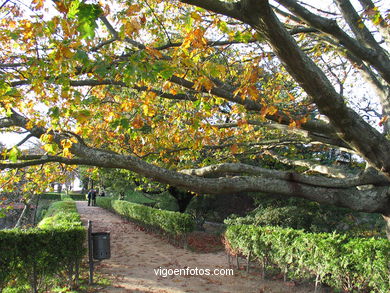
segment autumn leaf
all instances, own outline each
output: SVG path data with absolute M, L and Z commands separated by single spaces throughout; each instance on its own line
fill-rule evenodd
M 64 139 L 66 140 L 62 140 L 61 143 L 61 144 L 63 148 L 67 148 L 67 149 L 71 148 L 73 144 L 72 140 L 68 139 Z
M 33 6 L 33 10 L 39 10 L 43 8 L 44 6 L 44 0 L 33 0 L 32 2 Z
M 144 125 L 144 123 L 142 117 L 139 115 L 138 115 L 133 119 L 132 123 L 132 127 L 135 129 L 139 129 L 143 127 Z
M 46 134 L 41 135 L 40 140 L 45 143 L 51 143 L 53 141 L 54 137 L 53 135 L 49 134 L 46 133 Z
M 291 121 L 289 125 L 288 126 L 289 128 L 293 128 L 297 127 L 297 122 L 295 121 Z
M 383 124 L 387 122 L 389 118 L 387 115 L 385 116 L 383 116 L 379 122 L 379 124 L 378 122 L 379 126 L 383 126 Z
M 155 115 L 155 111 L 153 107 L 149 105 L 145 104 L 140 108 L 142 108 L 144 115 L 145 115 L 150 117 Z
M 202 19 L 202 18 L 197 12 L 193 12 L 190 14 L 193 19 L 197 21 L 201 21 Z
M 129 36 L 130 36 L 136 33 L 141 29 L 141 25 L 140 24 L 137 20 L 138 19 L 133 18 L 131 19 L 125 23 L 124 30 L 125 34 Z
M 138 4 L 134 4 L 130 5 L 126 11 L 126 15 L 128 16 L 132 16 L 133 15 L 141 10 L 141 6 Z
M 237 154 L 239 152 L 239 148 L 237 144 L 233 144 L 230 148 L 230 149 L 232 153 L 233 154 Z

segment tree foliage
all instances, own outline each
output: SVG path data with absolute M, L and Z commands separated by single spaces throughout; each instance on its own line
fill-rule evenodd
M 25 140 L 3 153 L 1 169 L 8 170 L 2 179 L 2 188 L 13 185 L 21 171 L 34 174 L 32 180 L 40 182 L 59 173 L 57 162 L 63 167 L 78 165 L 125 169 L 166 184 L 199 193 L 225 193 L 253 191 L 299 197 L 367 212 L 379 212 L 388 218 L 390 209 L 388 190 L 390 174 L 390 143 L 387 138 L 390 70 L 388 16 L 383 4 L 365 0 L 354 6 L 347 0 L 337 0 L 322 9 L 301 1 L 285 0 L 200 1 L 196 0 L 169 1 L 153 0 L 103 2 L 83 2 L 76 0 L 36 1 L 30 5 L 19 6 L 7 0 L 1 8 L 0 41 L 2 46 L 0 72 L 1 119 L 0 126 L 3 131 L 16 131 L 25 135 L 27 140 L 34 136 L 43 143 L 42 154 L 24 154 L 19 147 Z M 325 154 L 350 154 L 348 163 L 359 169 L 365 163 L 366 169 L 357 174 L 320 159 Z M 267 159 L 274 169 L 267 168 Z

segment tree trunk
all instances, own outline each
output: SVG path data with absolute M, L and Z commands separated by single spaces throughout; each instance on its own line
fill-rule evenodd
M 168 189 L 168 191 L 175 199 L 177 203 L 179 210 L 180 213 L 184 213 L 187 207 L 194 196 L 194 194 L 190 192 L 186 191 L 179 191 L 176 187 L 170 186 Z
M 386 234 L 389 241 L 390 239 L 390 215 L 382 215 L 385 221 L 386 225 Z
M 22 221 L 27 211 L 28 206 L 26 205 L 28 204 L 24 204 L 24 207 L 22 212 L 18 219 L 18 220 L 15 225 L 14 228 L 20 228 L 22 224 Z

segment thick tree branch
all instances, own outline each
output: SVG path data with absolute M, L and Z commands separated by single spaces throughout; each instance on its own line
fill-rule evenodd
M 215 0 L 181 0 L 181 2 L 192 5 L 201 7 L 210 11 L 221 14 L 240 20 L 242 20 L 239 11 L 240 2 L 232 3 L 228 3 L 223 1 Z
M 62 157 L 55 156 L 51 156 L 43 155 L 44 156 L 39 156 L 35 159 L 28 160 L 14 163 L 0 163 L 0 170 L 12 169 L 29 167 L 30 166 L 34 166 L 41 165 L 49 163 L 62 163 L 68 165 L 89 165 L 91 162 L 87 160 L 81 159 L 70 159 Z
M 291 166 L 298 166 L 307 168 L 309 171 L 337 178 L 345 178 L 350 176 L 352 174 L 349 172 L 347 172 L 347 170 L 343 168 L 338 168 L 333 166 L 329 166 L 308 161 L 309 160 L 299 160 L 286 158 L 269 151 L 266 153 L 268 154 L 273 158 L 282 163 Z
M 12 119 L 5 117 L 4 118 L 0 118 L 0 128 L 8 128 L 14 126 L 15 126 L 14 121 Z
M 179 171 L 184 174 L 193 175 L 204 177 L 218 177 L 230 175 L 250 175 L 283 180 L 292 181 L 298 183 L 312 186 L 333 188 L 338 189 L 346 189 L 359 186 L 371 184 L 378 186 L 390 186 L 390 182 L 384 176 L 376 175 L 362 175 L 340 179 L 330 178 L 324 177 L 303 175 L 298 173 L 286 171 L 273 170 L 240 163 L 225 163 L 194 169 L 187 169 Z
M 390 207 L 390 200 L 387 195 L 387 187 L 364 190 L 359 190 L 353 187 L 347 188 L 334 188 L 336 182 L 332 182 L 332 188 L 311 185 L 315 179 L 305 183 L 299 181 L 310 179 L 303 175 L 296 174 L 300 179 L 295 179 L 295 174 L 282 178 L 278 171 L 266 170 L 259 170 L 264 174 L 269 176 L 239 176 L 224 178 L 203 178 L 198 176 L 190 175 L 152 165 L 134 156 L 121 155 L 114 152 L 91 148 L 82 143 L 74 143 L 70 150 L 76 157 L 71 159 L 53 156 L 24 162 L 4 164 L 0 165 L 1 169 L 22 167 L 46 163 L 51 160 L 66 164 L 80 164 L 100 167 L 124 169 L 135 172 L 156 181 L 199 193 L 222 194 L 241 192 L 263 192 L 288 196 L 300 197 L 324 203 L 347 207 L 354 210 L 370 212 L 387 212 Z M 15 112 L 9 117 L 20 127 L 26 127 L 28 120 Z M 47 130 L 42 127 L 34 127 L 33 135 L 38 137 Z M 55 134 L 54 141 L 60 145 L 61 138 L 59 134 Z M 248 172 L 251 167 L 245 166 Z
M 379 52 L 384 53 L 383 50 L 376 41 L 371 33 L 367 28 L 362 20 L 352 5 L 349 0 L 335 0 L 335 2 L 344 16 L 344 18 L 356 37 L 358 41 L 366 45 Z
M 390 84 L 390 59 L 382 50 L 379 52 L 373 49 L 365 47 L 360 43 L 346 34 L 338 25 L 336 21 L 312 13 L 294 0 L 277 0 L 277 2 L 281 4 L 304 21 L 311 26 L 331 35 L 337 39 L 342 45 L 355 55 L 373 65 L 381 74 L 384 79 Z
M 386 44 L 390 47 L 390 30 L 389 25 L 380 13 L 380 12 L 375 10 L 376 6 L 374 4 L 371 0 L 359 0 L 360 3 L 364 10 L 367 15 L 372 15 L 377 16 L 378 13 L 379 15 L 379 30 L 382 35 L 384 39 Z M 372 16 L 369 18 L 374 19 Z
M 367 123 L 355 112 L 346 106 L 343 99 L 337 93 L 325 75 L 307 55 L 305 55 L 277 18 L 266 1 L 245 0 L 244 13 L 246 22 L 250 23 L 258 32 L 263 34 L 272 46 L 274 50 L 279 57 L 285 64 L 289 72 L 302 87 L 313 99 L 322 114 L 326 115 L 337 129 L 339 136 L 369 161 L 374 166 L 379 170 L 383 172 L 390 178 L 390 143 L 385 137 Z M 367 142 L 367 138 L 370 138 L 370 142 Z

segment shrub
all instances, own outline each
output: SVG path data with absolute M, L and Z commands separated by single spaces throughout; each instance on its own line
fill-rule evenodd
M 50 281 L 56 280 L 69 281 L 71 285 L 78 277 L 78 267 L 85 250 L 83 246 L 86 234 L 79 217 L 74 202 L 70 201 L 57 202 L 50 207 L 46 214 L 46 217 L 39 223 L 38 227 L 26 230 L 14 229 L 0 231 L 0 289 L 13 282 L 18 286 L 23 286 L 29 283 L 33 290 L 40 286 L 48 286 Z
M 50 192 L 46 193 L 44 193 L 39 195 L 40 199 L 51 200 L 61 200 L 61 193 L 52 192 L 48 193 Z
M 77 193 L 69 193 L 67 194 L 63 193 L 62 195 L 61 193 L 61 200 L 71 199 L 77 201 L 84 201 L 86 200 L 86 196 L 85 194 Z
M 194 223 L 192 217 L 189 215 L 171 211 L 161 210 L 138 204 L 119 200 L 115 200 L 108 198 L 97 198 L 97 205 L 115 212 L 143 226 L 163 231 L 165 233 L 175 236 L 184 235 L 194 230 Z
M 386 239 L 364 238 L 350 238 L 346 235 L 342 235 L 334 233 L 307 233 L 301 230 L 269 226 L 261 227 L 250 225 L 229 225 L 225 234 L 225 242 L 227 247 L 235 253 L 246 255 L 250 253 L 258 259 L 264 267 L 268 263 L 279 268 L 283 273 L 300 278 L 313 278 L 336 288 L 349 291 L 360 290 L 389 293 L 390 285 L 389 277 L 390 242 Z

